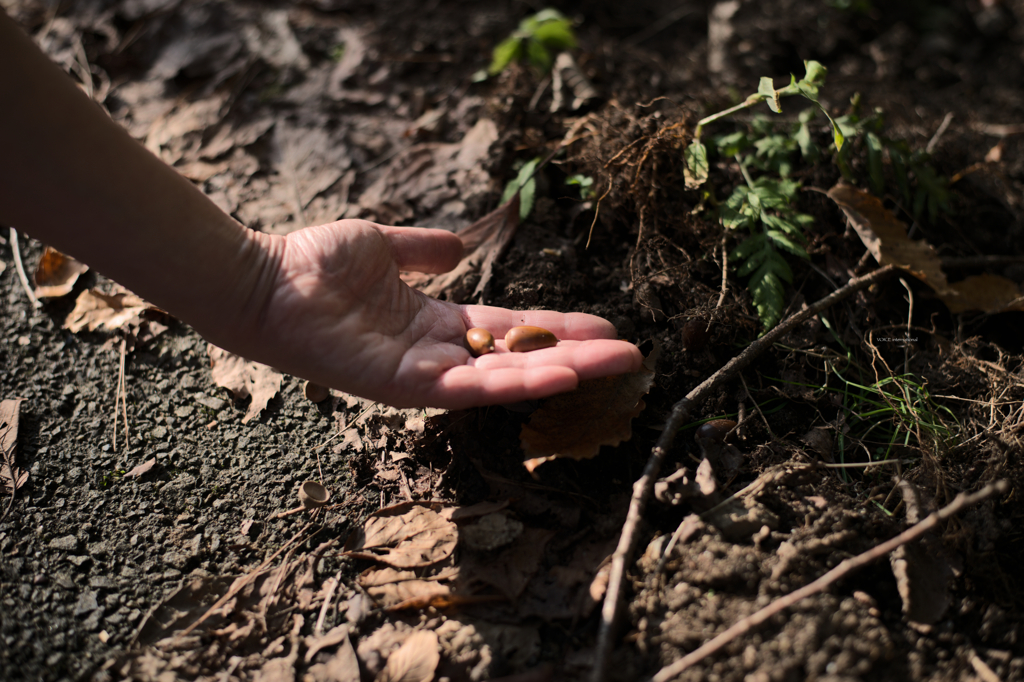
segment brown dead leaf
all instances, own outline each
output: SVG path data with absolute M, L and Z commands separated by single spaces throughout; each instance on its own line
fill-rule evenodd
M 934 532 L 928 532 L 918 542 L 898 547 L 889 557 L 903 605 L 903 611 L 911 623 L 927 626 L 933 625 L 941 619 L 952 602 L 951 586 L 955 575 L 940 537 Z M 922 503 L 920 491 L 911 483 L 904 479 L 898 483 L 907 510 L 906 519 L 908 525 L 917 523 L 929 513 Z
M 345 545 L 345 552 L 352 556 L 379 562 L 398 568 L 410 568 L 434 565 L 449 557 L 457 546 L 458 532 L 454 523 L 445 520 L 434 510 L 435 504 L 411 502 L 388 507 L 373 514 L 362 528 L 351 535 Z
M 975 309 L 991 313 L 1024 309 L 1024 295 L 1016 283 L 1003 277 L 987 274 L 972 277 L 950 284 L 941 268 L 940 259 L 932 246 L 923 240 L 912 240 L 907 237 L 906 226 L 884 207 L 879 199 L 850 185 L 838 184 L 829 190 L 828 196 L 839 205 L 869 251 L 881 265 L 891 264 L 903 269 L 931 287 L 953 314 Z
M 28 472 L 20 469 L 15 465 L 14 452 L 17 442 L 20 405 L 25 399 L 18 398 L 0 401 L 0 481 L 8 493 L 13 497 L 16 490 L 24 485 L 28 478 Z
M 428 569 L 400 570 L 389 567 L 369 569 L 359 576 L 359 583 L 374 599 L 376 603 L 387 609 L 422 608 L 432 605 L 437 605 L 441 601 L 449 603 L 453 600 L 452 583 L 459 577 L 460 569 L 452 564 L 436 570 Z
M 497 126 L 492 120 L 481 118 L 466 134 L 461 141 L 454 143 L 425 143 L 413 145 L 396 156 L 382 175 L 363 192 L 358 203 L 373 219 L 386 224 L 398 224 L 402 221 L 435 213 L 460 214 L 469 205 L 479 204 L 493 191 L 494 182 L 482 167 L 491 146 L 498 138 Z
M 35 293 L 38 298 L 53 298 L 63 296 L 71 292 L 79 276 L 89 270 L 88 266 L 52 248 L 47 246 L 37 266 L 33 279 L 35 286 Z
M 576 390 L 549 398 L 531 417 L 529 423 L 523 425 L 519 439 L 528 458 L 523 463 L 531 473 L 544 462 L 560 458 L 585 459 L 596 456 L 602 445 L 615 446 L 631 438 L 631 421 L 646 408 L 642 398 L 650 390 L 654 379 L 653 367 L 657 352 L 652 352 L 639 372 L 590 380 L 581 382 Z
M 256 417 L 264 410 L 271 399 L 277 395 L 284 376 L 268 366 L 248 360 L 210 344 L 207 349 L 210 358 L 212 378 L 217 385 L 228 389 L 238 398 L 251 397 L 250 405 L 242 420 L 243 425 Z
M 438 636 L 435 632 L 428 630 L 418 630 L 407 638 L 400 648 L 389 656 L 384 669 L 376 679 L 376 682 L 431 682 L 440 659 Z
M 64 327 L 73 333 L 86 329 L 91 332 L 100 329 L 115 331 L 123 327 L 140 324 L 142 312 L 155 309 L 142 299 L 127 291 L 111 294 L 105 294 L 95 289 L 90 289 L 81 293 L 77 298 L 75 307 L 65 320 Z
M 444 293 L 449 301 L 460 303 L 469 298 L 482 296 L 492 277 L 494 264 L 504 252 L 515 233 L 519 222 L 519 193 L 516 193 L 509 201 L 457 233 L 463 242 L 465 254 L 459 264 L 451 271 L 436 275 L 410 273 L 403 275 L 403 279 L 410 285 L 433 297 L 437 297 Z M 480 273 L 480 279 L 471 295 L 462 283 L 469 275 Z
M 124 474 L 124 478 L 136 478 L 141 476 L 153 468 L 156 462 L 156 458 L 154 457 L 136 466 L 126 473 Z

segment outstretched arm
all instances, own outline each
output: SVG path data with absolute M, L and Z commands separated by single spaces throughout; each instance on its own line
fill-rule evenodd
M 481 306 L 458 306 L 428 297 L 402 283 L 398 270 L 443 272 L 458 264 L 462 248 L 459 238 L 442 230 L 388 227 L 354 219 L 308 228 L 283 237 L 250 231 L 222 211 L 189 182 L 130 137 L 51 63 L 4 13 L 0 12 L 0 157 L 0 219 L 85 262 L 188 323 L 210 341 L 226 349 L 312 381 L 394 405 L 456 408 L 542 397 L 574 388 L 578 380 L 637 370 L 642 358 L 634 345 L 617 340 L 611 323 L 590 315 L 537 311 L 519 312 Z M 524 354 L 500 351 L 474 360 L 460 342 L 467 327 L 486 326 L 497 338 L 516 323 L 546 326 L 564 341 L 556 347 Z

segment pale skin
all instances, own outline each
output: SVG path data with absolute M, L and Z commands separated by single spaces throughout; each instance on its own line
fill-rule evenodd
M 461 259 L 462 242 L 445 230 L 384 226 L 361 220 L 344 220 L 279 236 L 250 231 L 214 205 L 201 191 L 142 147 L 96 106 L 0 9 L 0 224 L 14 227 L 81 260 L 181 319 L 211 342 L 227 350 L 314 382 L 398 407 L 432 406 L 453 409 L 539 398 L 573 389 L 583 380 L 638 370 L 643 358 L 633 344 L 618 340 L 610 322 L 592 315 L 451 304 L 428 297 L 401 282 L 399 271 L 445 272 Z M 556 347 L 525 353 L 509 353 L 501 339 L 510 327 L 524 324 L 545 327 L 562 340 Z M 469 327 L 486 327 L 497 339 L 497 352 L 473 359 L 461 341 Z

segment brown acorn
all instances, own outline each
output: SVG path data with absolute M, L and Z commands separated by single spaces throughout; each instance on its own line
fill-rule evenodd
M 493 335 L 485 329 L 479 328 L 470 328 L 465 335 L 465 344 L 475 358 L 476 357 L 493 352 L 495 348 Z
M 695 435 L 695 439 L 699 441 L 701 440 L 712 441 L 720 443 L 724 441 L 726 437 L 736 426 L 737 422 L 727 419 L 716 419 L 705 423 L 698 428 Z
M 505 339 L 508 349 L 513 352 L 526 352 L 554 346 L 559 342 L 552 332 L 542 328 L 533 326 L 518 326 L 510 329 L 506 334 Z

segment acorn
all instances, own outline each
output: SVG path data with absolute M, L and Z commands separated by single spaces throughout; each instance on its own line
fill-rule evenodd
M 555 346 L 559 341 L 551 331 L 535 326 L 518 326 L 510 329 L 505 336 L 505 341 L 509 350 L 513 352 L 526 352 Z
M 315 481 L 306 481 L 300 485 L 298 492 L 298 496 L 302 509 L 311 509 L 320 507 L 326 504 L 330 498 L 330 491 L 326 489 L 323 485 Z
M 695 439 L 699 441 L 703 440 L 721 443 L 725 440 L 726 436 L 737 426 L 737 422 L 727 419 L 716 419 L 705 423 L 698 428 L 695 435 Z
M 465 344 L 475 358 L 493 352 L 495 348 L 493 335 L 485 329 L 479 328 L 470 328 L 465 335 Z
M 307 399 L 314 403 L 319 403 L 325 400 L 331 396 L 331 392 L 329 388 L 309 381 L 306 381 L 304 385 L 304 394 Z

